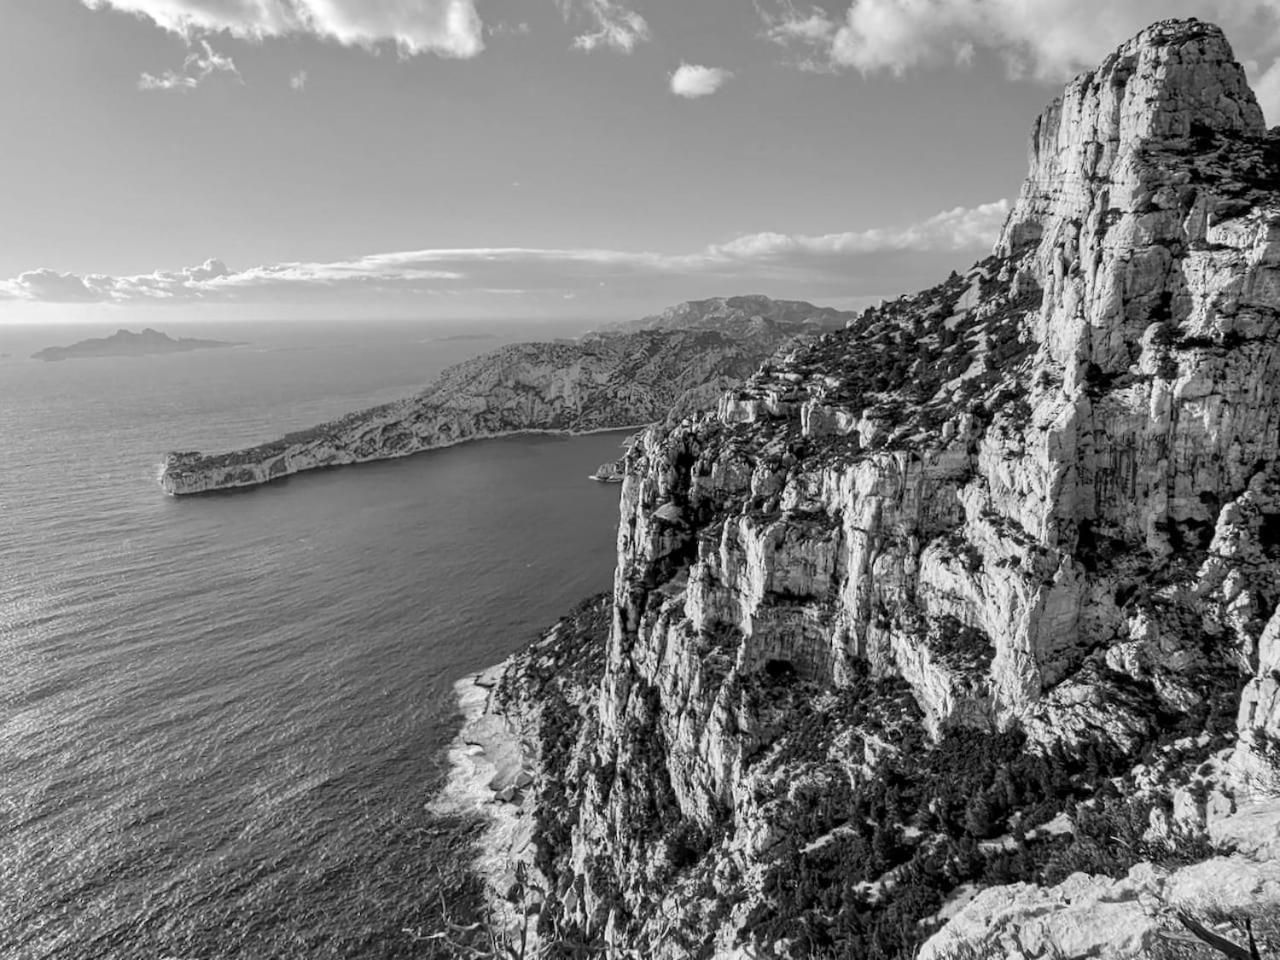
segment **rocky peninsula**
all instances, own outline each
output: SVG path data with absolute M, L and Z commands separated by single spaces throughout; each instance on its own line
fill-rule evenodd
M 489 861 L 524 864 L 494 889 L 534 917 L 547 956 L 586 948 L 621 957 L 1115 957 L 1260 955 L 1280 939 L 1280 130 L 1270 131 L 1226 39 L 1215 26 L 1193 20 L 1157 22 L 1068 86 L 1032 126 L 1029 175 L 991 256 L 929 289 L 885 304 L 772 360 L 709 407 L 648 428 L 625 454 L 613 595 L 580 608 L 494 674 L 483 712 L 487 743 L 519 743 L 526 783 L 497 805 L 524 825 L 518 849 L 490 837 Z
M 730 385 L 743 383 L 763 361 L 796 338 L 812 333 L 816 324 L 766 319 L 750 312 L 717 310 L 715 329 L 701 329 L 695 312 L 687 315 L 685 327 L 590 334 L 577 340 L 509 345 L 447 369 L 432 385 L 415 397 L 353 413 L 343 418 L 248 449 L 217 455 L 188 452 L 167 454 L 159 478 L 163 490 L 175 496 L 252 487 L 304 471 L 395 458 L 471 440 L 535 431 L 574 433 L 638 427 L 705 406 Z M 804 316 L 822 316 L 829 329 L 851 316 L 806 305 Z

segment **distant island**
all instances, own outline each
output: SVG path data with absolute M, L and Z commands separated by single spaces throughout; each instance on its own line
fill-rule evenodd
M 139 334 L 122 328 L 108 337 L 86 339 L 68 346 L 56 346 L 43 349 L 33 354 L 31 358 L 47 361 L 107 357 L 130 357 L 185 352 L 204 349 L 224 348 L 243 345 L 242 343 L 184 337 L 176 339 L 152 328 L 145 328 Z

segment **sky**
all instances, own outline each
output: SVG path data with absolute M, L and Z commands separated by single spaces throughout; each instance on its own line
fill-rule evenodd
M 1272 121 L 1280 122 L 1280 0 L 833 0 L 816 5 L 795 0 L 1 0 L 0 22 L 0 322 L 106 322 L 159 326 L 191 319 L 504 318 L 627 319 L 691 298 L 756 293 L 854 308 L 928 285 L 986 255 L 1025 172 L 1027 134 L 1036 115 L 1068 79 L 1157 18 L 1196 15 L 1224 26 Z

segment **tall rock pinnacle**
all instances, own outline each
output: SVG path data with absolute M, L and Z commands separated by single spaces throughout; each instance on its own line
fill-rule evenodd
M 1122 207 L 1137 198 L 1152 173 L 1139 155 L 1143 145 L 1152 141 L 1167 145 L 1212 133 L 1261 136 L 1265 131 L 1262 113 L 1226 38 L 1218 27 L 1195 20 L 1164 20 L 1149 27 L 1109 56 L 1098 68 L 1076 77 L 1036 120 L 1031 135 L 1029 173 L 997 247 L 1006 256 L 1037 240 L 1053 243 L 1066 224 L 1112 206 Z

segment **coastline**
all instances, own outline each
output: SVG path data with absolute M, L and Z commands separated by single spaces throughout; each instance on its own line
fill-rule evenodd
M 500 925 L 509 931 L 519 931 L 521 912 L 505 898 L 517 883 L 517 863 L 533 864 L 535 758 L 529 744 L 505 717 L 491 710 L 491 697 L 515 657 L 463 677 L 454 684 L 454 695 L 464 723 L 446 751 L 450 767 L 443 788 L 426 807 L 434 813 L 479 817 L 486 822 L 474 855 L 467 867 L 483 882 L 488 907 Z
M 261 479 L 221 484 L 198 490 L 178 492 L 166 484 L 167 462 L 163 459 L 157 466 L 157 481 L 165 495 L 176 498 L 231 492 L 256 488 L 300 474 L 400 459 L 470 443 L 530 435 L 581 437 L 614 432 L 633 433 L 650 427 L 654 421 L 645 423 L 584 429 L 559 429 L 535 428 L 479 433 L 426 447 L 364 458 L 353 459 L 340 462 L 320 464 L 289 470 Z M 286 452 L 276 456 L 288 457 L 290 453 Z M 261 460 L 253 466 L 261 466 Z
M 611 593 L 603 592 L 585 599 L 527 645 L 497 665 L 466 675 L 453 685 L 462 725 L 447 751 L 449 765 L 444 784 L 428 809 L 483 821 L 472 855 L 464 865 L 480 883 L 492 930 L 513 944 L 541 942 L 536 931 L 558 938 L 565 932 L 564 924 L 577 908 L 580 892 L 565 890 L 566 875 L 557 873 L 544 845 L 567 828 L 563 809 L 554 809 L 570 786 L 566 733 L 574 740 L 591 711 L 603 672 L 612 605 Z

